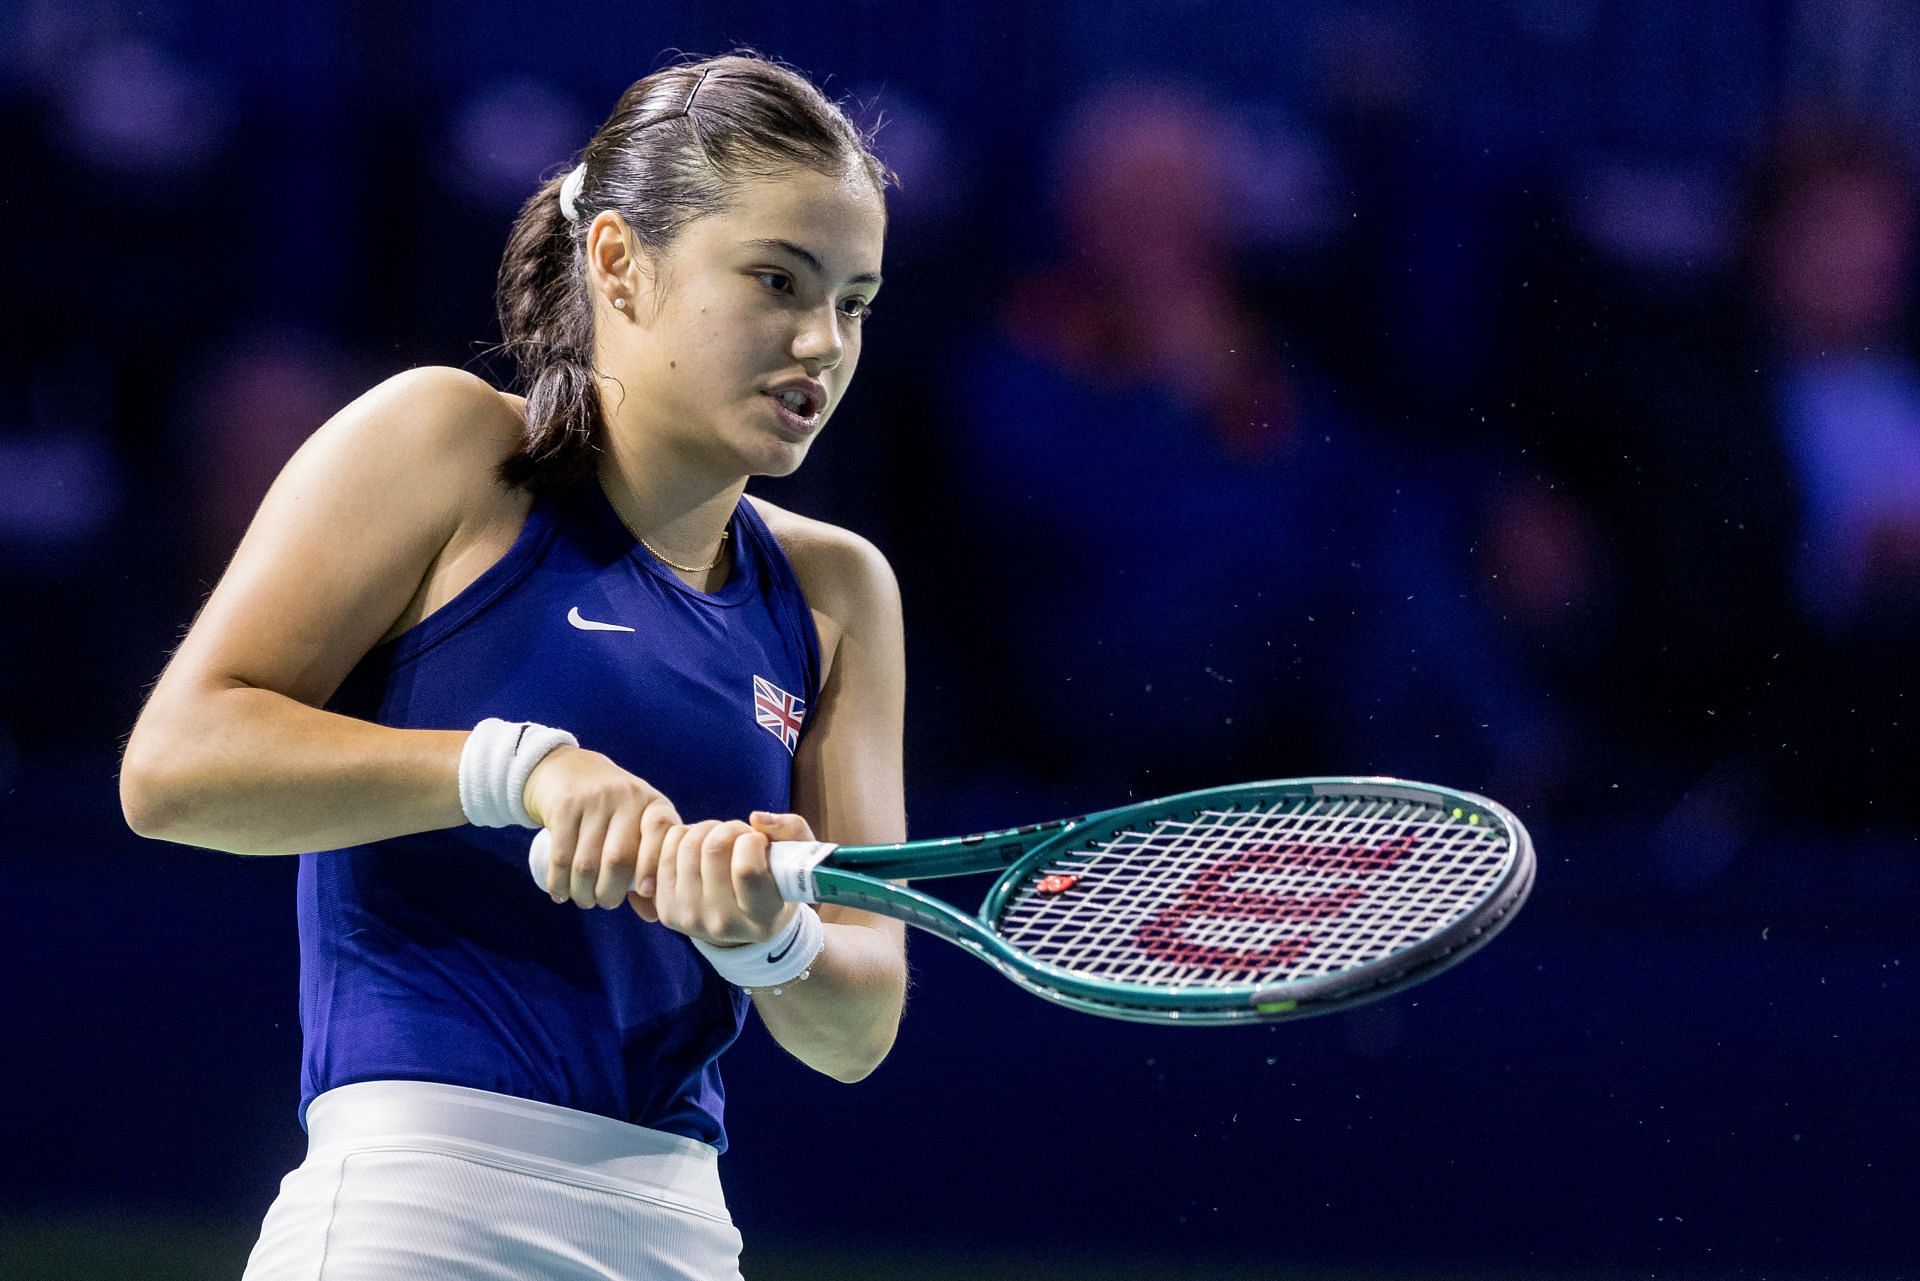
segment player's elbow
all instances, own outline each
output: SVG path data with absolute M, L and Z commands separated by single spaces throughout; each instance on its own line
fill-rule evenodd
M 156 742 L 154 733 L 136 728 L 123 757 L 119 779 L 119 794 L 122 813 L 129 828 L 140 836 L 153 839 L 169 839 L 179 830 L 187 812 L 176 769 L 169 765 L 175 755 Z
M 123 766 L 119 783 L 119 794 L 121 811 L 126 825 L 137 835 L 151 838 L 155 833 L 159 816 L 147 790 L 128 775 L 127 769 Z
M 819 1036 L 806 1046 L 789 1043 L 787 1048 L 811 1068 L 839 1082 L 851 1084 L 864 1080 L 874 1072 L 886 1058 L 894 1043 L 899 1022 L 897 1006 L 890 1017 L 884 1017 L 878 1010 L 870 1021 L 842 1024 L 829 1036 Z
M 884 1040 L 858 1047 L 847 1047 L 831 1061 L 818 1065 L 819 1071 L 844 1084 L 858 1083 L 871 1075 L 885 1059 L 893 1044 L 893 1035 L 890 1030 Z
M 121 793 L 121 816 L 136 835 L 162 840 L 177 815 L 177 807 L 167 799 L 165 772 L 136 729 L 121 760 L 121 777 L 118 782 Z
M 841 1039 L 830 1062 L 820 1064 L 819 1069 L 841 1083 L 854 1084 L 870 1076 L 888 1056 L 896 1040 L 904 1003 L 904 983 L 899 991 L 889 991 L 888 996 L 874 1011 L 872 1019 L 856 1032 Z
M 180 788 L 171 782 L 171 772 L 158 762 L 138 761 L 130 753 L 121 764 L 121 816 L 135 835 L 143 835 L 154 841 L 177 841 L 186 820 L 186 806 Z

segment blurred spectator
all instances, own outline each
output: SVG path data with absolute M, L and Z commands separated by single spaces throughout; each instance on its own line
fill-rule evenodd
M 1853 827 L 1920 818 L 1908 777 L 1915 764 L 1903 656 L 1920 608 L 1920 375 L 1909 342 L 1914 190 L 1904 154 L 1869 124 L 1833 115 L 1792 115 L 1773 132 L 1748 175 L 1746 201 L 1726 238 L 1735 272 L 1716 278 L 1659 257 L 1619 257 L 1617 243 L 1601 239 L 1610 261 L 1547 227 L 1511 287 L 1516 398 L 1540 431 L 1528 439 L 1548 471 L 1576 479 L 1570 500 L 1590 514 L 1604 647 L 1585 684 L 1615 693 L 1585 708 L 1593 723 L 1641 759 L 1643 781 L 1713 820 L 1717 862 L 1767 822 L 1827 819 Z
M 1803 620 L 1811 623 L 1792 708 L 1798 731 L 1830 747 L 1794 753 L 1796 792 L 1825 810 L 1827 794 L 1839 795 L 1841 812 L 1865 824 L 1920 821 L 1913 774 L 1920 761 L 1912 725 L 1911 649 L 1920 628 L 1920 369 L 1912 345 L 1916 180 L 1908 154 L 1878 127 L 1854 118 L 1810 115 L 1786 121 L 1756 171 L 1750 208 L 1749 269 L 1768 341 L 1768 405 L 1798 500 L 1793 554 L 1787 566 Z
M 966 505 L 968 554 L 984 597 L 972 600 L 973 667 L 992 676 L 969 700 L 985 716 L 1018 714 L 1034 731 L 980 753 L 1041 768 L 1067 793 L 1101 775 L 1108 788 L 1157 774 L 1164 789 L 1252 744 L 1297 743 L 1310 724 L 1277 709 L 1336 544 L 1328 528 L 1342 484 L 1281 464 L 1341 452 L 1305 422 L 1301 387 L 1266 319 L 1234 293 L 1229 213 L 1234 203 L 1220 155 L 1229 124 L 1195 93 L 1178 86 L 1129 84 L 1095 94 L 1075 109 L 1060 141 L 1052 195 L 1067 238 L 1061 255 L 1015 282 L 989 332 L 966 344 L 948 379 L 959 424 L 946 443 Z
M 1804 498 L 1794 570 L 1800 603 L 1831 633 L 1876 626 L 1876 615 L 1897 615 L 1910 626 L 1920 605 L 1920 367 L 1903 341 L 1902 327 L 1911 306 L 1915 192 L 1906 159 L 1894 146 L 1864 129 L 1805 119 L 1786 126 L 1757 174 L 1751 213 L 1751 268 L 1777 356 L 1773 398 L 1787 455 Z
M 1482 790 L 1524 810 L 1593 796 L 1602 760 L 1610 755 L 1570 698 L 1565 674 L 1593 657 L 1597 639 L 1586 625 L 1597 582 L 1588 521 L 1580 507 L 1554 486 L 1506 480 L 1485 450 L 1397 442 L 1368 503 L 1369 599 L 1342 631 L 1337 734 L 1361 772 L 1394 774 Z

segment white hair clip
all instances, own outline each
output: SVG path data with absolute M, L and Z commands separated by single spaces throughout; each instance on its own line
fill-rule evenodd
M 580 195 L 586 174 L 586 166 L 584 161 L 571 171 L 563 181 L 558 195 L 559 205 L 564 217 L 570 222 L 579 221 L 579 214 L 576 203 Z

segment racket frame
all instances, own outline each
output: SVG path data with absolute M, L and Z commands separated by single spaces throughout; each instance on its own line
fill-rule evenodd
M 1495 802 L 1473 794 L 1386 777 L 1327 776 L 1210 788 L 1077 817 L 959 837 L 882 846 L 838 847 L 811 872 L 814 900 L 874 912 L 917 926 L 969 951 L 1035 995 L 1084 1012 L 1134 1021 L 1210 1024 L 1282 1021 L 1376 1000 L 1445 970 L 1485 944 L 1523 904 L 1532 886 L 1535 862 L 1529 836 L 1516 817 Z M 1514 846 L 1507 875 L 1448 927 L 1395 955 L 1390 965 L 1356 967 L 1371 972 L 1361 984 L 1352 970 L 1258 988 L 1162 987 L 1090 978 L 1039 960 L 1002 938 L 991 924 L 1037 865 L 1142 823 L 1143 814 L 1156 821 L 1201 813 L 1226 801 L 1248 806 L 1353 794 L 1438 806 L 1457 821 L 1500 829 Z M 934 879 L 999 871 L 977 914 L 896 882 Z

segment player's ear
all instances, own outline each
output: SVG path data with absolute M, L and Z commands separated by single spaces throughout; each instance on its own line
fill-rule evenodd
M 651 252 L 646 249 L 621 215 L 614 210 L 604 210 L 594 218 L 586 236 L 586 255 L 588 275 L 593 289 L 605 302 L 622 299 L 624 315 L 643 318 L 654 313 L 656 300 L 653 295 L 660 282 L 658 266 Z

